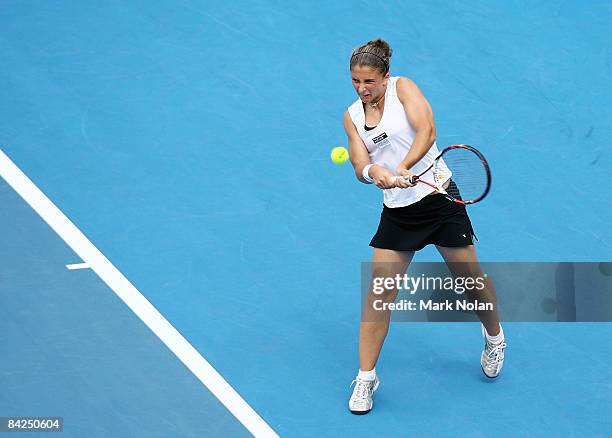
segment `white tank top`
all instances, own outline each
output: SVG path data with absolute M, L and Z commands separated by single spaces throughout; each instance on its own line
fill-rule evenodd
M 385 95 L 385 99 L 383 115 L 377 126 L 371 130 L 365 131 L 365 115 L 362 101 L 358 98 L 348 109 L 349 114 L 360 136 L 368 149 L 371 163 L 382 166 L 395 173 L 397 167 L 406 156 L 411 146 L 415 136 L 415 131 L 408 121 L 404 108 L 397 95 L 396 85 L 399 77 L 390 77 Z M 410 188 L 383 189 L 384 204 L 388 207 L 393 208 L 406 206 L 417 202 L 435 190 L 424 184 L 419 184 Z M 419 174 L 432 164 L 439 152 L 435 142 L 425 156 L 410 169 L 414 174 Z M 422 176 L 423 180 L 434 183 L 431 171 Z

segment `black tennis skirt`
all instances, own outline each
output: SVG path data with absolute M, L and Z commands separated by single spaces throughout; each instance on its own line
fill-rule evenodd
M 474 232 L 465 207 L 448 200 L 443 194 L 431 194 L 413 204 L 404 207 L 392 208 L 383 205 L 383 209 L 380 222 L 376 233 L 370 243 L 370 247 L 402 251 L 417 251 L 429 244 L 433 244 L 445 247 L 463 247 L 473 244 Z

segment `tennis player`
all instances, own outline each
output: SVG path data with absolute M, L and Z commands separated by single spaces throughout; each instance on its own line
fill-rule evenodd
M 350 158 L 357 177 L 363 183 L 374 184 L 383 191 L 383 208 L 378 228 L 369 245 L 373 247 L 372 278 L 404 276 L 415 252 L 433 243 L 455 276 L 481 275 L 473 240 L 474 234 L 465 206 L 454 203 L 427 185 L 410 183 L 410 177 L 421 169 L 426 169 L 439 153 L 436 143 L 436 131 L 431 107 L 415 83 L 404 77 L 390 76 L 389 69 L 392 50 L 387 42 L 378 38 L 355 49 L 350 59 L 350 69 L 353 85 L 359 97 L 344 114 L 344 126 L 348 138 Z M 349 403 L 349 410 L 355 414 L 366 414 L 373 408 L 373 393 L 380 386 L 375 367 L 389 327 L 390 314 L 388 310 L 377 321 L 362 317 L 359 340 L 360 367 Z M 481 321 L 485 347 L 481 355 L 481 367 L 488 378 L 498 377 L 504 362 L 505 340 L 497 312 L 495 293 L 492 283 L 488 280 L 486 290 L 478 292 L 478 297 L 494 304 L 495 311 L 476 311 Z M 397 295 L 397 288 L 384 292 L 385 302 L 393 302 Z M 444 188 L 455 182 L 448 180 Z M 373 293 L 370 287 L 368 303 Z

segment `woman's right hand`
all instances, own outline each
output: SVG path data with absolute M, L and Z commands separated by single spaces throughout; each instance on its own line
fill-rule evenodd
M 374 180 L 374 184 L 378 187 L 382 189 L 389 189 L 397 187 L 397 180 L 395 175 L 390 171 L 384 167 L 377 165 L 371 167 L 368 172 L 370 177 Z

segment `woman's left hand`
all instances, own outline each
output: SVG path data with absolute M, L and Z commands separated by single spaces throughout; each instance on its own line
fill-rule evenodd
M 411 180 L 415 175 L 411 172 L 402 166 L 399 166 L 396 170 L 396 174 L 398 175 L 396 183 L 396 187 L 406 188 L 415 186 L 416 182 L 412 183 Z

